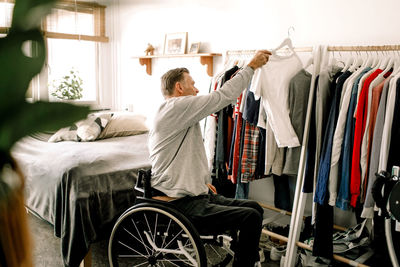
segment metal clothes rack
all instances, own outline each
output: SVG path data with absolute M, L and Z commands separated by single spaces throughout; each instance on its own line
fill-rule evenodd
M 291 218 L 287 249 L 284 267 L 291 267 L 295 266 L 297 253 L 297 247 L 301 246 L 299 240 L 301 228 L 301 221 L 304 214 L 304 210 L 306 202 L 306 193 L 302 193 L 305 171 L 305 154 L 308 141 L 311 111 L 311 104 L 313 103 L 313 99 L 315 87 L 315 80 L 311 85 L 308 105 L 301 149 L 301 153 L 297 178 L 295 194 L 293 202 L 293 214 Z M 400 51 L 400 45 L 383 45 L 381 46 L 328 46 L 327 50 L 332 52 L 337 51 L 353 52 L 368 51 Z M 367 266 L 347 259 L 337 255 L 333 255 L 335 259 L 353 266 Z
M 311 82 L 307 111 L 300 156 L 298 173 L 297 177 L 295 195 L 293 201 L 293 208 L 292 213 L 286 212 L 287 215 L 291 215 L 290 228 L 288 238 L 264 229 L 262 231 L 266 234 L 281 240 L 287 242 L 287 246 L 284 267 L 292 267 L 296 265 L 297 249 L 298 247 L 309 250 L 313 250 L 311 247 L 299 241 L 299 240 L 306 201 L 306 193 L 302 192 L 304 180 L 306 148 L 308 144 L 308 139 L 312 104 L 315 88 L 315 75 L 313 75 L 313 79 Z M 400 51 L 400 45 L 383 45 L 379 46 L 327 46 L 327 52 L 339 52 L 384 51 Z M 226 52 L 226 56 L 225 63 L 229 57 L 255 54 L 257 50 L 231 50 Z M 334 254 L 333 259 L 354 266 L 364 267 L 368 266 Z M 297 47 L 293 49 L 296 52 L 313 52 L 313 47 Z M 260 203 L 262 207 L 279 212 L 283 212 L 276 208 Z M 277 51 L 286 51 L 289 49 L 285 48 L 284 49 L 280 49 Z M 333 228 L 342 230 L 343 228 L 336 226 Z

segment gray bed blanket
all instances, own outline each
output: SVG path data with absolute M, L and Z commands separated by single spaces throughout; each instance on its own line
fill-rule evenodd
M 90 244 L 106 237 L 115 221 L 121 213 L 134 204 L 135 197 L 133 189 L 139 169 L 146 169 L 151 168 L 147 146 L 148 133 L 134 136 L 112 138 L 91 142 L 68 142 L 50 143 L 41 141 L 33 137 L 26 137 L 16 144 L 11 152 L 25 175 L 26 191 L 26 206 L 34 213 L 54 226 L 55 235 L 61 238 L 61 251 L 65 266 L 78 266 L 89 250 Z

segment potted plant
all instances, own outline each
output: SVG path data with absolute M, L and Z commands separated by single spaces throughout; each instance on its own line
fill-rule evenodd
M 29 244 L 29 234 L 23 196 L 24 188 L 23 174 L 18 170 L 18 163 L 13 160 L 10 151 L 14 144 L 23 137 L 32 133 L 47 130 L 55 130 L 68 125 L 85 117 L 89 111 L 89 107 L 77 106 L 65 103 L 51 103 L 39 101 L 32 103 L 28 103 L 25 98 L 26 91 L 32 78 L 40 72 L 44 64 L 46 51 L 44 38 L 40 27 L 42 18 L 49 13 L 55 0 L 16 0 L 13 12 L 13 17 L 11 27 L 7 36 L 0 39 L 0 266 L 32 266 L 31 251 Z M 35 53 L 30 57 L 23 54 L 21 47 L 27 41 L 31 43 Z
M 60 80 L 54 80 L 51 87 L 53 88 L 53 92 L 51 95 L 61 100 L 77 100 L 81 98 L 82 98 L 82 93 L 83 89 L 82 86 L 83 82 L 81 77 L 79 75 L 78 71 L 77 71 L 72 68 L 67 75 L 63 76 Z

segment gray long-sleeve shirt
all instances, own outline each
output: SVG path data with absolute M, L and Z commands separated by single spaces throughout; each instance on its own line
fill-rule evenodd
M 248 85 L 254 73 L 253 68 L 246 67 L 233 78 L 227 82 L 218 90 L 207 95 L 199 96 L 188 96 L 168 98 L 159 108 L 155 117 L 154 124 L 149 134 L 149 143 L 150 157 L 152 165 L 152 176 L 151 183 L 152 187 L 162 192 L 171 197 L 195 196 L 208 193 L 206 183 L 210 183 L 210 174 L 209 170 L 199 122 L 202 119 L 226 106 L 236 100 Z

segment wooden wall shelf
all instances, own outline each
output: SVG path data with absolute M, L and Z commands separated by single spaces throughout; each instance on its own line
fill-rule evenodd
M 200 57 L 200 63 L 207 66 L 207 74 L 212 77 L 213 75 L 213 60 L 214 56 L 222 56 L 222 54 L 216 53 L 201 53 L 197 54 L 189 54 L 167 55 L 163 55 L 141 56 L 136 56 L 133 58 L 138 58 L 141 65 L 146 65 L 146 72 L 148 75 L 152 75 L 152 59 L 155 58 L 169 58 L 190 57 Z

